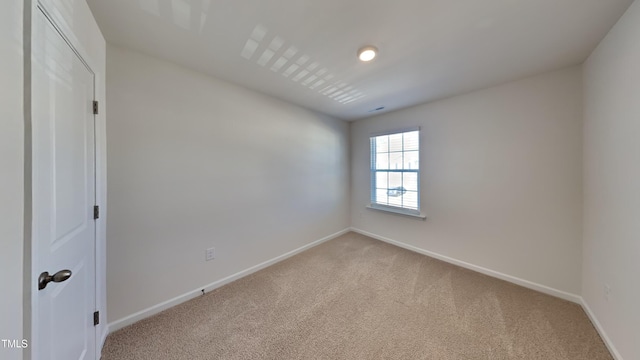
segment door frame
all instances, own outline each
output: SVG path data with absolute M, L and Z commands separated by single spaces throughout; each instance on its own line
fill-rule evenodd
M 40 270 L 38 266 L 38 240 L 33 230 L 33 211 L 38 205 L 32 195 L 33 148 L 31 128 L 33 121 L 30 110 L 33 105 L 31 98 L 31 39 L 34 33 L 32 29 L 38 16 L 43 16 L 54 28 L 91 74 L 93 78 L 93 98 L 99 101 L 102 108 L 99 115 L 93 115 L 94 127 L 94 204 L 100 205 L 100 217 L 95 220 L 93 265 L 95 269 L 93 293 L 94 301 L 94 310 L 100 312 L 100 325 L 93 328 L 96 352 L 91 358 L 99 359 L 108 330 L 106 322 L 106 245 L 105 241 L 106 211 L 106 148 L 105 144 L 106 134 L 104 120 L 104 64 L 100 64 L 100 59 L 93 58 L 91 52 L 74 31 L 80 30 L 70 25 L 61 10 L 63 6 L 57 1 L 33 0 L 24 2 L 25 12 L 24 37 L 29 40 L 25 44 L 25 112 L 27 129 L 25 129 L 25 267 L 25 292 L 24 333 L 29 342 L 29 347 L 25 349 L 25 359 L 39 360 L 37 351 L 31 347 L 37 343 L 37 336 L 39 329 L 38 319 L 33 316 L 38 304 L 37 276 Z M 95 72 L 91 62 L 97 62 L 96 67 L 100 72 Z M 73 7 L 78 6 L 78 1 L 73 1 Z M 82 13 L 90 14 L 87 7 Z

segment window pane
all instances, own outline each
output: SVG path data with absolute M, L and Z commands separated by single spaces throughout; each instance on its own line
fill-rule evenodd
M 379 136 L 375 138 L 376 144 L 376 152 L 380 153 L 383 152 L 388 152 L 389 150 L 389 138 L 386 134 L 385 136 Z
M 388 204 L 387 190 L 385 189 L 377 189 L 375 193 L 376 195 L 376 199 L 374 199 L 375 202 L 379 204 L 386 205 Z
M 410 132 L 404 133 L 404 149 L 405 151 L 414 150 L 418 150 L 419 146 L 419 132 L 417 131 L 414 131 Z
M 403 159 L 403 154 L 402 152 L 398 152 L 396 153 L 389 153 L 389 169 L 398 170 L 398 169 L 402 169 L 403 163 L 402 165 Z
M 391 152 L 398 151 L 402 151 L 403 147 L 402 148 L 403 140 L 403 135 L 404 134 L 400 133 L 399 134 L 395 134 L 389 135 L 389 151 Z
M 409 191 L 408 191 L 404 194 L 403 199 L 403 206 L 406 208 L 414 209 L 418 210 L 418 201 L 417 192 Z
M 389 189 L 399 187 L 403 186 L 402 185 L 402 173 L 396 172 L 393 172 L 389 173 Z
M 401 207 L 402 205 L 402 196 L 400 196 L 394 197 L 390 196 L 388 197 L 389 203 L 389 205 L 394 206 Z
M 411 170 L 419 169 L 419 155 L 418 151 L 406 151 L 408 152 L 404 152 L 404 159 L 403 163 L 404 169 L 413 169 Z
M 371 203 L 415 210 L 419 210 L 419 153 L 419 131 L 411 131 L 409 132 L 370 137 L 371 151 L 371 174 L 372 195 Z
M 381 154 L 375 154 L 376 159 L 375 168 L 376 169 L 382 169 L 384 170 L 389 169 L 389 156 L 386 152 Z
M 388 173 L 386 172 L 376 172 L 376 188 L 385 189 L 387 189 L 388 185 Z
M 409 191 L 417 191 L 418 189 L 418 182 L 417 184 L 418 175 L 417 173 L 409 172 L 405 172 L 403 176 L 403 186 Z

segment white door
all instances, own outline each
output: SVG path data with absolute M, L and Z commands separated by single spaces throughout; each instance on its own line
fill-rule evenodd
M 34 360 L 70 360 L 95 358 L 95 330 L 93 322 L 95 303 L 95 225 L 93 209 L 95 202 L 94 116 L 93 111 L 94 89 L 94 75 L 42 12 L 38 10 L 34 16 L 32 54 L 32 126 L 33 242 L 32 257 L 34 284 L 32 295 L 33 307 L 33 326 L 31 348 Z M 47 271 L 53 277 L 46 287 L 39 290 L 38 275 Z M 65 280 L 64 273 L 53 274 L 69 269 L 72 275 Z

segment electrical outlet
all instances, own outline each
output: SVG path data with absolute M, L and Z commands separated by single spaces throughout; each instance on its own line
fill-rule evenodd
M 209 261 L 215 259 L 215 248 L 214 247 L 206 249 L 206 261 Z
M 605 284 L 604 287 L 604 296 L 607 301 L 608 301 L 610 296 L 611 290 L 610 286 L 607 284 Z

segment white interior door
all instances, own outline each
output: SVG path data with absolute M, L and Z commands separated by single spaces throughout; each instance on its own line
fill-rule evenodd
M 32 263 L 34 276 L 47 272 L 52 275 L 62 270 L 71 270 L 71 276 L 64 281 L 65 276 L 53 277 L 45 288 L 38 290 L 38 279 L 34 279 L 33 300 L 33 325 L 32 354 L 34 359 L 70 360 L 95 358 L 95 330 L 93 320 L 95 305 L 95 224 L 93 209 L 95 198 L 94 116 L 93 111 L 94 89 L 94 75 L 64 38 L 40 10 L 34 15 L 32 54 L 32 69 L 33 247 Z

